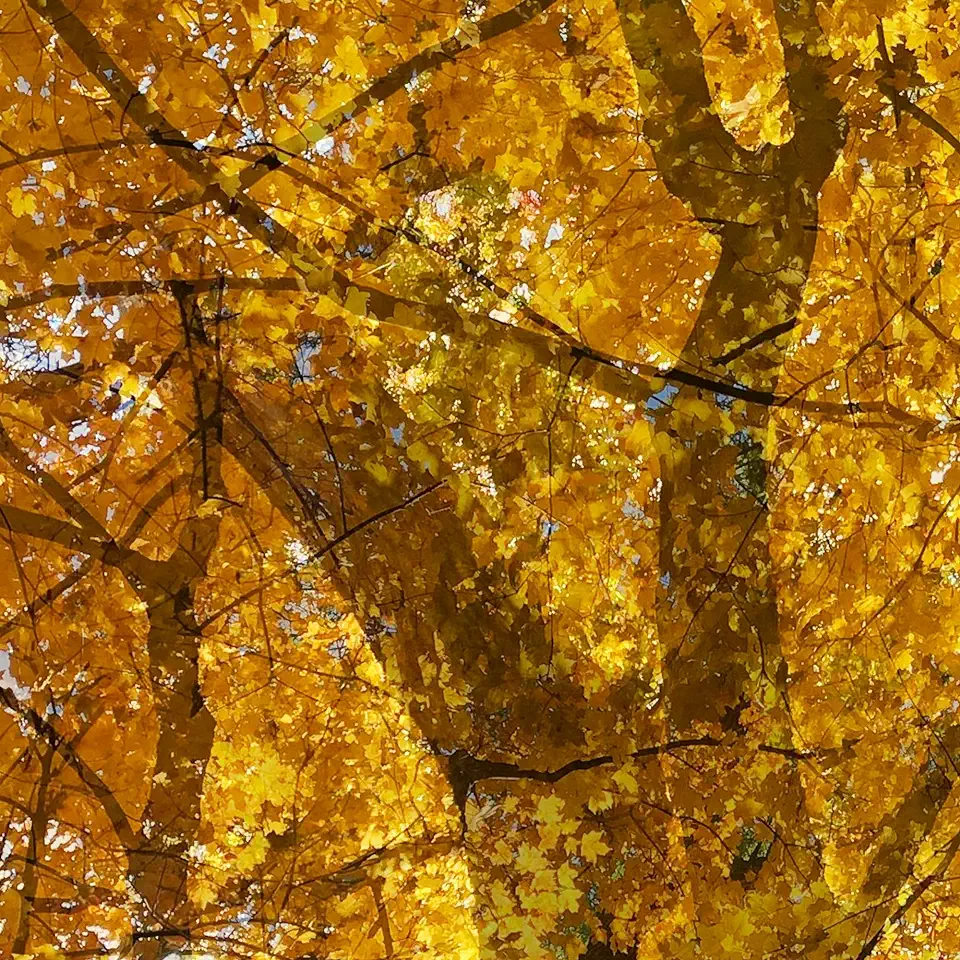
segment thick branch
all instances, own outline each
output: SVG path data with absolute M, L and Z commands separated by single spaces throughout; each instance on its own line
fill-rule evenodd
M 28 480 L 38 485 L 77 525 L 86 536 L 108 541 L 110 537 L 101 522 L 91 515 L 87 509 L 52 475 L 44 471 L 35 463 L 14 443 L 5 429 L 0 425 L 0 456 L 13 466 Z
M 39 609 L 43 606 L 49 606 L 53 601 L 67 592 L 88 574 L 95 565 L 95 559 L 89 556 L 78 567 L 42 593 L 24 607 L 21 613 L 0 624 L 0 638 L 16 628 L 24 625 L 24 620 L 32 621 Z
M 729 178 L 716 173 L 734 166 L 738 174 L 757 173 L 762 157 L 741 149 L 723 126 L 712 104 L 703 68 L 699 41 L 682 0 L 617 0 L 624 38 L 637 76 L 644 119 L 643 130 L 653 152 L 655 161 L 669 191 L 692 205 L 697 216 L 739 220 L 747 206 L 740 195 L 729 197 Z M 750 191 L 749 177 L 740 176 L 741 188 Z
M 885 402 L 851 402 L 807 401 L 800 392 L 779 394 L 725 381 L 684 367 L 664 368 L 613 355 L 567 339 L 559 340 L 540 331 L 494 322 L 488 317 L 476 314 L 469 319 L 480 329 L 475 333 L 469 332 L 458 316 L 451 324 L 451 313 L 431 323 L 424 313 L 414 313 L 412 308 L 424 305 L 396 299 L 377 290 L 378 295 L 395 303 L 388 325 L 417 331 L 455 332 L 466 339 L 482 340 L 484 347 L 499 347 L 518 342 L 530 350 L 533 362 L 553 368 L 572 365 L 578 358 L 577 375 L 590 380 L 598 390 L 642 406 L 667 383 L 689 386 L 718 397 L 728 397 L 761 406 L 795 408 L 808 415 L 823 414 L 826 419 L 846 421 L 869 415 L 887 415 L 890 422 L 875 421 L 872 426 L 901 428 L 906 426 L 926 433 L 943 428 L 941 423 L 897 408 Z M 172 279 L 150 284 L 139 281 L 109 281 L 84 285 L 92 294 L 102 296 L 148 294 L 155 290 L 171 288 L 177 281 Z M 83 292 L 78 284 L 55 285 L 10 299 L 7 309 L 21 308 L 48 299 L 77 296 Z M 229 277 L 229 285 L 240 289 L 305 290 L 301 278 L 288 276 L 263 280 L 240 277 Z M 39 376 L 67 386 L 83 377 L 85 370 L 80 364 L 53 371 L 42 371 Z M 788 331 L 766 330 L 715 362 L 722 363 L 745 352 L 750 348 Z M 199 291 L 217 288 L 219 277 L 183 281 Z M 229 392 L 223 396 L 228 406 L 232 403 Z M 403 308 L 408 304 L 411 309 L 404 315 Z
M 909 114 L 933 132 L 960 153 L 960 139 L 928 112 L 900 92 L 890 83 L 882 82 L 878 84 L 880 90 L 894 105 L 897 109 Z
M 58 283 L 47 285 L 24 294 L 8 297 L 3 309 L 7 311 L 17 310 L 53 300 L 80 297 L 88 302 L 103 298 L 130 296 L 139 296 L 171 291 L 176 283 L 184 283 L 198 292 L 216 289 L 222 282 L 221 276 L 208 276 L 185 280 L 180 279 L 158 280 L 116 280 L 90 281 L 82 283 Z M 231 276 L 228 281 L 231 288 L 237 290 L 290 291 L 303 290 L 303 283 L 291 276 L 261 278 L 238 276 Z
M 553 6 L 557 0 L 524 0 L 511 9 L 479 23 L 477 43 L 465 45 L 459 36 L 453 36 L 424 50 L 398 65 L 372 83 L 352 100 L 342 105 L 260 158 L 239 175 L 239 188 L 246 192 L 271 172 L 285 167 L 289 161 L 300 156 L 348 122 L 357 120 L 372 107 L 385 102 L 414 78 L 428 71 L 456 61 L 460 55 L 523 26 Z M 201 203 L 220 198 L 218 185 L 169 200 L 152 212 L 156 218 L 182 213 Z M 191 141 L 183 134 L 172 130 L 156 132 L 149 140 L 158 145 L 192 147 Z M 93 243 L 124 238 L 137 228 L 132 221 L 104 229 Z M 97 64 L 106 63 L 108 69 L 116 70 L 116 64 L 103 52 L 82 61 L 103 81 L 105 75 L 98 73 Z M 78 248 L 78 244 L 68 243 L 48 252 L 48 259 L 57 259 Z M 84 35 L 70 24 L 76 38 L 84 46 Z M 31 3 L 35 10 L 47 19 L 40 3 Z
M 917 886 L 897 908 L 877 929 L 869 939 L 865 941 L 860 951 L 857 955 L 856 960 L 866 960 L 873 952 L 884 934 L 900 923 L 908 912 L 924 894 L 932 884 L 941 880 L 949 866 L 960 851 L 960 832 L 957 832 L 943 852 L 938 868 L 922 880 Z
M 358 119 L 372 107 L 386 101 L 417 76 L 456 61 L 461 54 L 510 32 L 533 20 L 554 5 L 558 0 L 523 0 L 514 7 L 478 24 L 478 44 L 469 45 L 458 34 L 435 44 L 400 64 L 375 81 L 352 100 L 338 107 L 321 120 L 308 126 L 304 131 L 280 145 L 277 151 L 265 155 L 240 175 L 240 188 L 246 192 L 264 176 L 300 155 L 350 121 Z
M 464 750 L 456 750 L 449 758 L 450 781 L 456 801 L 462 805 L 474 784 L 482 780 L 530 780 L 546 783 L 556 783 L 573 773 L 586 771 L 623 762 L 628 759 L 641 759 L 664 755 L 676 750 L 704 747 L 723 747 L 726 741 L 710 736 L 679 739 L 639 749 L 620 759 L 610 755 L 573 760 L 553 770 L 541 770 L 523 767 L 514 763 L 477 758 Z M 794 760 L 810 760 L 819 755 L 814 752 L 806 752 L 761 744 L 758 748 L 759 752 L 775 754 Z
M 69 522 L 9 505 L 0 505 L 0 523 L 10 532 L 53 543 L 68 549 L 88 555 L 113 566 L 124 567 L 133 562 L 139 568 L 153 563 L 135 551 L 120 545 L 105 532 L 103 537 L 92 534 Z
M 99 803 L 109 818 L 117 838 L 127 851 L 133 849 L 138 845 L 138 837 L 125 812 L 113 793 L 98 774 L 90 768 L 78 754 L 70 742 L 60 734 L 51 724 L 32 708 L 21 703 L 10 690 L 0 688 L 0 700 L 8 710 L 19 716 L 29 729 L 59 754 Z

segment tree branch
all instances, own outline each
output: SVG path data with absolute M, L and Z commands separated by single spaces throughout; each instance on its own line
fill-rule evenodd
M 912 116 L 919 122 L 933 132 L 960 153 L 960 139 L 928 112 L 905 96 L 890 83 L 880 82 L 877 87 L 893 104 L 895 108 Z
M 6 708 L 19 717 L 30 730 L 59 754 L 99 803 L 109 818 L 117 838 L 127 851 L 135 849 L 138 843 L 138 835 L 131 825 L 127 815 L 113 793 L 98 774 L 80 757 L 71 743 L 34 709 L 19 702 L 11 690 L 0 688 L 0 700 Z
M 183 280 L 178 278 L 159 280 L 108 280 L 79 283 L 55 283 L 24 294 L 9 297 L 3 307 L 5 311 L 17 310 L 56 299 L 80 297 L 88 301 L 104 298 L 145 295 L 172 291 L 175 284 L 183 282 L 198 292 L 216 289 L 222 281 L 217 275 Z M 303 290 L 303 283 L 293 276 L 260 278 L 237 276 L 228 277 L 230 287 L 237 290 L 292 291 Z
M 120 545 L 104 531 L 102 536 L 89 532 L 70 522 L 30 511 L 11 505 L 0 505 L 0 517 L 10 532 L 49 542 L 73 551 L 80 552 L 113 566 L 122 567 L 134 559 L 138 565 L 156 564 L 135 551 Z
M 573 760 L 553 770 L 541 770 L 523 767 L 518 764 L 479 758 L 460 748 L 448 757 L 449 778 L 455 799 L 461 808 L 474 784 L 481 780 L 531 780 L 544 783 L 556 783 L 573 773 L 586 771 L 621 762 L 627 759 L 642 759 L 666 754 L 676 750 L 703 747 L 723 747 L 726 741 L 710 736 L 680 739 L 639 749 L 619 759 L 609 755 Z M 777 755 L 796 760 L 811 760 L 818 755 L 814 752 L 806 752 L 760 744 L 757 751 Z M 438 745 L 431 744 L 435 753 L 440 753 Z

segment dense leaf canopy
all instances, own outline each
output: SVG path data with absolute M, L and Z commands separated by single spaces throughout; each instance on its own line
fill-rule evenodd
M 160 0 L 0 0 L 0 956 L 377 960 L 944 958 L 960 955 L 960 459 L 960 5 L 949 0 L 419 0 Z

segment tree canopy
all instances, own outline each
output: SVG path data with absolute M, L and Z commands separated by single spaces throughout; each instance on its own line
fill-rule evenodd
M 947 0 L 378 0 L 160 0 L 0 1 L 0 831 L 0 955 L 18 957 L 242 958 L 246 960 L 696 960 L 943 960 L 960 952 L 960 546 L 960 6 Z

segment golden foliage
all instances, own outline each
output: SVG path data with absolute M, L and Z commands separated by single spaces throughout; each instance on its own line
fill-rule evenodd
M 0 134 L 0 554 L 5 572 L 0 590 L 0 954 L 37 960 L 102 956 L 341 960 L 527 958 L 943 958 L 958 954 L 960 595 L 958 179 L 960 8 L 944 0 L 865 5 L 857 0 L 519 0 L 178 2 L 155 5 L 28 0 L 2 7 Z

